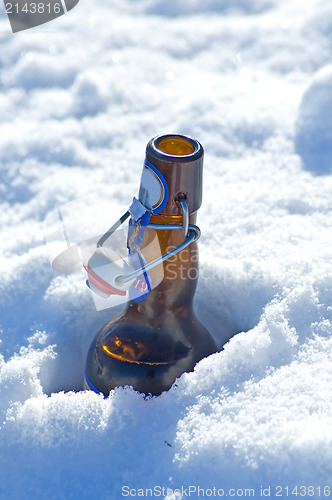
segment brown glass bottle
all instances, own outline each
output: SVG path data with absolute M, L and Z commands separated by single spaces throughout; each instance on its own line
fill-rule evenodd
M 128 302 L 123 313 L 113 318 L 99 331 L 88 352 L 86 368 L 85 388 L 100 392 L 107 396 L 113 387 L 129 385 L 142 393 L 157 395 L 170 388 L 175 380 L 184 372 L 192 371 L 199 360 L 217 350 L 215 343 L 210 334 L 197 319 L 193 310 L 193 300 L 198 280 L 198 256 L 197 243 L 193 242 L 183 250 L 151 270 L 152 284 L 159 271 L 163 271 L 163 277 L 160 283 L 150 291 L 144 300 L 138 302 L 134 300 Z M 159 213 L 151 216 L 150 224 L 182 225 L 183 219 L 180 198 L 185 198 L 188 207 L 190 224 L 195 224 L 197 211 L 201 205 L 202 189 L 203 148 L 198 142 L 188 137 L 177 135 L 167 135 L 154 138 L 148 143 L 146 151 L 146 161 L 161 174 L 168 187 L 168 201 Z M 182 243 L 184 239 L 182 231 L 177 229 L 153 229 L 148 225 L 143 238 L 142 251 L 147 263 L 155 259 L 159 255 L 144 255 L 144 248 L 148 246 L 149 241 L 156 233 L 162 254 Z

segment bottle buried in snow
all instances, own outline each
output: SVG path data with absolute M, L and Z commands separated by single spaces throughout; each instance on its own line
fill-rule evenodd
M 195 224 L 197 212 L 201 205 L 202 185 L 203 149 L 199 142 L 188 137 L 179 135 L 157 136 L 148 143 L 139 193 L 139 200 L 134 199 L 131 209 L 99 240 L 97 252 L 85 267 L 89 277 L 89 286 L 97 292 L 129 294 L 129 301 L 124 312 L 111 320 L 99 331 L 88 352 L 84 384 L 86 388 L 108 396 L 110 390 L 118 386 L 128 385 L 145 394 L 158 395 L 171 387 L 176 378 L 184 372 L 192 371 L 199 360 L 217 350 L 212 337 L 197 319 L 193 310 L 193 300 L 198 280 L 198 253 L 196 241 L 201 233 Z M 127 244 L 129 252 L 128 262 L 108 274 L 106 264 L 112 260 L 103 245 L 108 237 L 130 215 Z M 99 268 L 95 264 L 97 260 L 100 264 Z M 157 240 L 158 246 L 152 243 Z

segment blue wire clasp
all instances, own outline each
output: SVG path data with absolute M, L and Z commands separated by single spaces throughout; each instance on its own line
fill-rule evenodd
M 182 225 L 176 224 L 148 224 L 148 227 L 158 230 L 182 230 L 183 232 L 184 241 L 175 248 L 169 251 L 156 259 L 136 270 L 126 275 L 121 275 L 117 277 L 117 281 L 124 284 L 132 281 L 137 277 L 141 275 L 145 272 L 153 268 L 162 262 L 170 258 L 180 252 L 193 242 L 198 240 L 201 236 L 201 232 L 198 226 L 189 223 L 189 212 L 187 203 L 185 197 L 181 196 L 178 200 L 181 205 L 182 211 L 183 221 Z M 130 215 L 129 209 L 97 242 L 97 247 L 101 248 L 114 232 L 127 220 Z

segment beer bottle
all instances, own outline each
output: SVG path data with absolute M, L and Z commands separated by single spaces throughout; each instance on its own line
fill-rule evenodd
M 197 211 L 201 206 L 202 188 L 203 148 L 199 142 L 187 136 L 169 134 L 153 138 L 147 145 L 138 203 L 147 212 L 131 216 L 128 235 L 128 249 L 131 254 L 133 241 L 141 249 L 137 254 L 141 271 L 136 271 L 136 278 L 132 280 L 129 292 L 131 299 L 127 302 L 124 312 L 113 318 L 103 326 L 92 343 L 88 353 L 84 383 L 85 388 L 108 396 L 112 388 L 129 385 L 144 394 L 158 395 L 171 387 L 175 380 L 184 372 L 192 371 L 199 360 L 217 350 L 214 340 L 198 320 L 193 309 L 193 300 L 198 280 L 198 253 L 196 240 L 199 236 L 199 229 L 195 226 Z M 153 237 L 157 237 L 162 257 L 146 252 Z M 159 263 L 149 270 L 149 264 L 157 259 Z

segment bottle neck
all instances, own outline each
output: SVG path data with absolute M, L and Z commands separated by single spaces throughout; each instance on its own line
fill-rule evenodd
M 129 307 L 137 309 L 141 312 L 145 312 L 152 317 L 162 313 L 165 309 L 170 309 L 178 312 L 191 310 L 198 279 L 198 248 L 196 242 L 193 242 L 180 252 L 166 260 L 154 268 L 150 270 L 152 282 L 152 288 L 149 294 L 144 300 L 139 302 L 131 301 Z M 142 253 L 147 263 L 175 248 L 183 242 L 182 221 L 182 216 L 152 215 L 150 222 L 152 224 L 162 224 L 166 226 L 170 224 L 180 225 L 181 229 L 170 230 L 166 229 L 161 229 L 155 230 L 149 227 L 147 229 L 142 244 Z M 158 249 L 159 255 L 151 251 L 151 246 L 150 241 L 156 238 L 158 242 Z M 196 213 L 190 215 L 189 221 L 191 225 L 196 223 Z M 145 248 L 150 250 L 145 252 Z
M 140 250 L 147 264 L 179 246 L 184 240 L 182 226 L 183 222 L 182 209 L 179 199 L 184 198 L 190 215 L 189 224 L 195 224 L 197 210 L 201 207 L 202 191 L 203 149 L 200 143 L 192 138 L 175 134 L 169 134 L 151 139 L 147 145 L 146 154 L 139 194 L 140 201 L 153 212 L 149 224 L 165 225 L 165 229 L 155 229 L 151 227 L 146 228 Z M 136 307 L 140 311 L 144 310 L 153 317 L 167 309 L 177 310 L 181 315 L 180 309 L 186 310 L 191 309 L 198 278 L 198 252 L 196 243 L 192 243 L 183 250 L 149 271 L 152 282 L 151 290 L 144 300 L 136 303 Z M 167 229 L 167 225 L 177 225 L 180 229 Z M 141 281 L 143 293 L 146 283 Z M 134 307 L 132 302 L 129 307 Z

